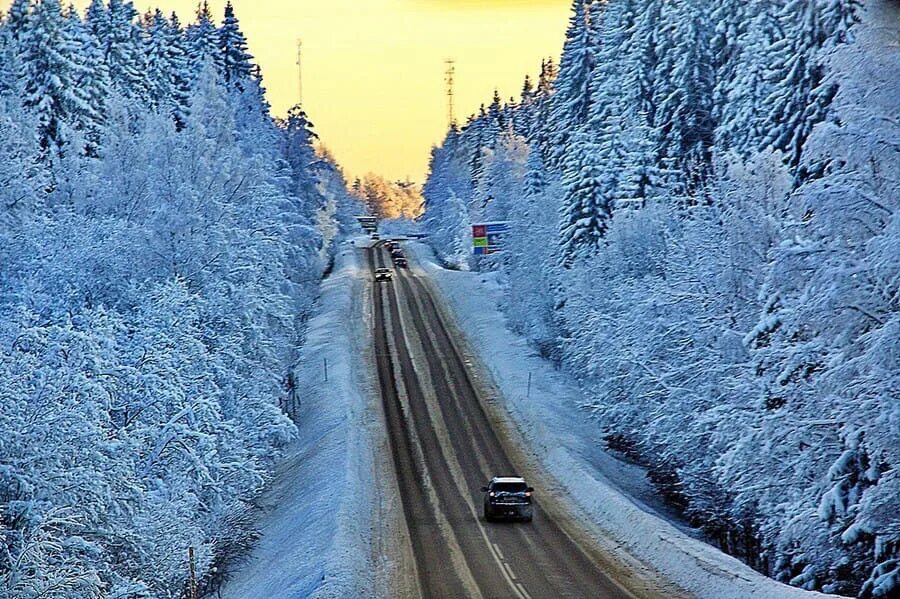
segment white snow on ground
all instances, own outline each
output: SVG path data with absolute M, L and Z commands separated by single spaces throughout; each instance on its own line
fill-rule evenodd
M 750 597 L 809 599 L 828 596 L 783 585 L 756 572 L 742 562 L 691 536 L 690 530 L 665 518 L 665 509 L 646 481 L 642 470 L 616 458 L 604 450 L 599 428 L 580 407 L 586 401 L 574 380 L 535 353 L 523 339 L 509 330 L 499 306 L 501 291 L 490 274 L 446 270 L 439 266 L 430 248 L 420 243 L 409 243 L 413 268 L 424 270 L 441 293 L 448 312 L 453 316 L 472 350 L 478 354 L 501 393 L 499 400 L 535 458 L 583 512 L 607 536 L 596 540 L 608 546 L 610 540 L 636 558 L 653 567 L 660 575 L 696 596 L 718 599 L 744 599 Z M 526 397 L 529 373 L 532 379 L 530 398 Z
M 368 371 L 360 324 L 367 274 L 353 245 L 345 244 L 336 260 L 334 273 L 324 282 L 315 317 L 310 321 L 307 338 L 296 373 L 302 403 L 298 417 L 299 438 L 277 471 L 273 486 L 262 500 L 266 512 L 259 525 L 262 537 L 244 565 L 232 574 L 222 593 L 226 599 L 248 599 L 358 597 L 371 596 L 382 558 L 373 551 L 373 532 L 382 522 L 373 522 L 377 507 L 376 477 L 379 449 L 375 449 L 380 423 L 373 419 L 367 399 Z M 324 362 L 327 358 L 329 381 L 325 381 Z

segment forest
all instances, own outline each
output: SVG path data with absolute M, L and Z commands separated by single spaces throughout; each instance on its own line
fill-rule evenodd
M 218 25 L 204 2 L 190 25 L 157 11 L 138 16 L 131 2 L 94 0 L 84 16 L 54 0 L 14 0 L 0 23 L 0 511 L 0 597 L 14 599 L 58 597 L 181 597 L 188 577 L 188 547 L 193 547 L 197 579 L 209 582 L 222 563 L 253 540 L 248 515 L 279 454 L 296 432 L 284 401 L 303 387 L 289 376 L 306 320 L 334 251 L 334 240 L 357 211 L 338 166 L 316 147 L 312 125 L 298 106 L 284 120 L 271 117 L 262 80 L 230 3 Z
M 586 394 L 585 417 L 597 421 L 597 441 L 644 464 L 657 488 L 709 541 L 778 580 L 808 589 L 868 598 L 895 596 L 900 588 L 900 198 L 900 47 L 897 43 L 900 5 L 890 0 L 614 0 L 575 0 L 560 62 L 546 60 L 537 79 L 526 78 L 520 97 L 505 101 L 498 95 L 463 124 L 454 124 L 432 155 L 423 222 L 433 248 L 448 268 L 495 271 L 503 284 L 507 322 L 541 353 L 578 378 Z M 507 220 L 510 228 L 502 254 L 473 257 L 470 223 Z

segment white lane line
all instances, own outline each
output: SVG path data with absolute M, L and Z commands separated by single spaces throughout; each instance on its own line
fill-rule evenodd
M 501 560 L 505 560 L 505 559 L 501 551 L 499 546 L 495 543 L 493 546 L 497 554 L 500 558 Z
M 407 428 L 412 444 L 414 462 L 419 465 L 424 481 L 424 490 L 427 497 L 428 509 L 434 515 L 439 529 L 446 541 L 451 561 L 450 567 L 457 573 L 466 589 L 466 596 L 476 598 L 484 597 L 465 559 L 465 554 L 462 549 L 453 527 L 439 508 L 440 504 L 435 486 L 423 452 L 423 447 L 416 428 L 410 405 L 410 400 L 400 359 L 390 360 L 394 371 L 394 381 L 401 412 L 407 423 Z M 387 303 L 391 300 L 390 291 L 382 286 L 382 297 L 385 308 L 384 323 L 389 351 L 398 356 L 400 352 L 394 337 L 395 327 L 398 327 L 407 349 L 411 352 L 410 340 L 407 335 L 408 325 L 404 318 L 403 310 L 399 312 L 399 322 L 395 322 Z M 394 300 L 399 301 L 399 290 L 394 289 Z M 420 385 L 425 382 L 420 380 Z
M 485 543 L 509 586 L 521 599 L 531 599 L 527 592 L 523 593 L 523 589 L 520 584 L 516 583 L 514 579 L 515 578 L 503 559 L 499 554 L 499 549 L 494 543 L 490 541 L 484 528 L 474 509 L 470 508 L 472 510 L 475 522 L 483 538 Z
M 502 562 L 502 565 L 506 570 L 509 575 L 510 578 L 514 581 L 516 581 L 516 577 L 510 566 L 506 562 Z
M 525 598 L 526 599 L 533 599 L 522 584 L 517 582 L 516 584 L 517 588 Z
M 414 360 L 413 366 L 422 384 L 422 390 L 426 398 L 426 408 L 455 485 L 461 496 L 466 497 L 469 493 L 468 489 L 459 459 L 449 438 L 449 430 L 441 412 L 428 369 L 424 367 L 420 373 Z M 510 588 L 519 599 L 532 599 L 520 584 L 516 583 L 503 566 L 505 561 L 499 554 L 499 548 L 490 540 L 472 501 L 465 501 L 479 532 L 498 568 Z M 406 331 L 411 331 L 426 335 L 437 349 L 438 344 L 435 333 L 430 323 L 426 322 L 424 302 L 417 295 L 413 287 L 409 296 L 403 294 L 408 302 L 415 302 L 423 316 L 424 332 L 417 330 L 415 326 L 407 328 L 408 321 L 404 310 L 410 310 L 410 305 L 400 305 L 400 318 L 407 348 L 412 350 L 411 340 Z M 475 455 L 483 472 L 489 470 L 481 453 L 476 451 Z M 424 356 L 424 340 L 420 338 L 416 347 Z M 442 364 L 442 370 L 449 375 L 446 364 Z M 398 300 L 401 292 L 396 289 Z M 405 272 L 402 276 L 409 276 Z

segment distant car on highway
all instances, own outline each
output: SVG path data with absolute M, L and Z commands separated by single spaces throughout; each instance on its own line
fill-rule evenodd
M 408 268 L 408 262 L 406 258 L 404 257 L 397 257 L 394 261 L 395 266 L 399 267 L 400 268 Z
M 380 237 L 379 233 L 375 232 L 374 231 L 371 235 L 371 239 L 375 240 L 379 240 L 380 238 Z
M 395 241 L 391 240 L 387 240 L 386 242 L 385 240 L 384 246 L 389 250 L 393 250 L 396 246 L 397 248 L 397 244 Z
M 487 486 L 480 488 L 484 495 L 484 518 L 489 522 L 502 518 L 519 519 L 529 522 L 533 519 L 532 493 L 534 489 L 528 486 L 523 478 L 511 476 L 493 478 Z
M 376 282 L 383 281 L 388 281 L 392 280 L 392 273 L 391 269 L 387 268 L 376 268 L 374 276 Z

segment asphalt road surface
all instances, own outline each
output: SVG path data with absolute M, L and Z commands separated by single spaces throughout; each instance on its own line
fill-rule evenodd
M 414 271 L 396 268 L 392 282 L 373 282 L 375 352 L 380 386 L 394 464 L 413 551 L 421 596 L 429 598 L 468 597 L 538 599 L 563 597 L 594 598 L 633 597 L 607 575 L 589 547 L 574 540 L 540 505 L 541 489 L 537 488 L 533 523 L 487 523 L 483 518 L 481 489 L 492 476 L 517 474 L 480 401 L 470 370 L 442 318 L 428 287 Z M 370 269 L 391 265 L 391 258 L 381 243 L 367 250 Z

